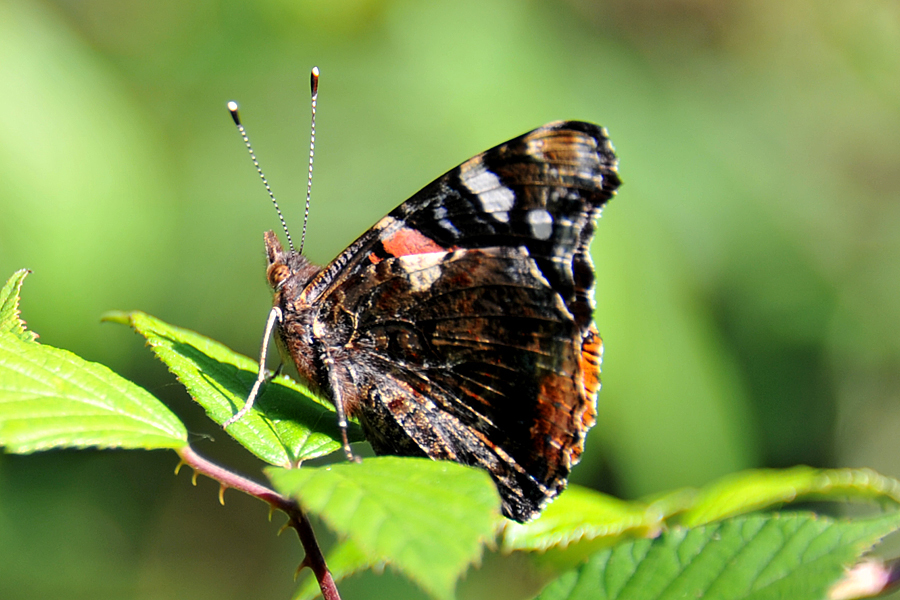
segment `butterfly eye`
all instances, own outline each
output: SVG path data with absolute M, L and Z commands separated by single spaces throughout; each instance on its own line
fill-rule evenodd
M 267 270 L 267 278 L 270 286 L 274 289 L 278 289 L 283 282 L 290 276 L 290 270 L 288 266 L 282 263 L 272 263 Z

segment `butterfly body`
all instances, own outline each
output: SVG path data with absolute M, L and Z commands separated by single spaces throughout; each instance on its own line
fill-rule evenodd
M 356 416 L 376 452 L 456 461 L 486 469 L 497 483 L 506 516 L 523 522 L 536 516 L 565 486 L 570 469 L 581 457 L 586 432 L 595 422 L 601 342 L 593 323 L 593 268 L 588 251 L 597 217 L 619 184 L 614 153 L 603 128 L 580 122 L 554 122 L 485 152 L 446 173 L 387 215 L 323 269 L 296 252 L 284 250 L 273 232 L 265 234 L 269 282 L 275 292 L 276 338 L 283 353 L 291 357 L 305 383 L 337 405 L 339 418 Z

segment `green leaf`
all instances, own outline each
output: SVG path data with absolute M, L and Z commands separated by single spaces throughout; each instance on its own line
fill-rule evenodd
M 580 486 L 570 485 L 564 493 L 546 508 L 539 518 L 524 524 L 508 521 L 503 528 L 502 551 L 529 550 L 543 551 L 555 546 L 567 547 L 570 543 L 603 537 L 608 538 L 606 545 L 610 545 L 625 533 L 638 537 L 653 535 L 663 527 L 663 519 L 668 515 L 661 513 L 655 505 L 639 502 L 627 502 Z
M 751 470 L 729 475 L 700 490 L 695 505 L 678 518 L 681 525 L 692 526 L 704 524 L 732 516 L 779 505 L 797 500 L 841 500 L 851 498 L 855 499 L 888 501 L 894 504 L 900 503 L 900 481 L 879 474 L 869 469 L 842 469 L 824 470 L 801 466 L 782 470 Z
M 24 323 L 19 316 L 19 294 L 24 278 L 31 272 L 25 268 L 13 274 L 0 290 L 0 332 L 10 333 L 18 337 L 23 341 L 30 342 L 37 338 L 36 334 L 27 330 Z
M 737 515 L 777 506 L 799 499 L 840 501 L 848 498 L 896 503 L 900 497 L 900 482 L 866 469 L 823 470 L 806 467 L 796 467 L 784 470 L 755 470 L 729 475 L 700 490 L 685 488 L 641 501 L 626 502 L 575 486 L 569 488 L 534 521 L 525 524 L 509 523 L 503 528 L 502 547 L 503 551 L 534 550 L 544 553 L 534 559 L 543 566 L 559 571 L 573 566 L 599 550 L 620 542 L 623 538 L 652 537 L 664 528 L 675 525 L 694 527 Z
M 144 337 L 157 357 L 162 360 L 213 420 L 222 425 L 242 407 L 257 375 L 258 365 L 254 360 L 234 352 L 222 344 L 192 331 L 173 326 L 142 312 L 110 313 L 104 316 L 105 320 L 127 324 Z M 279 376 L 266 385 L 250 413 L 228 427 L 227 432 L 247 449 L 261 459 L 275 466 L 292 467 L 305 460 L 329 454 L 341 448 L 340 434 L 332 407 L 314 396 L 307 389 L 285 376 Z M 349 431 L 351 441 L 362 440 L 358 426 L 352 425 Z
M 452 598 L 456 580 L 470 564 L 480 559 L 483 543 L 492 536 L 498 521 L 499 498 L 495 487 L 486 472 L 449 462 L 415 458 L 379 457 L 365 459 L 361 464 L 341 463 L 321 468 L 305 468 L 292 470 L 266 469 L 277 491 L 295 498 L 307 510 L 317 515 L 342 537 L 351 539 L 372 563 L 383 560 L 392 565 L 434 597 L 444 599 Z
M 664 533 L 659 538 L 630 541 L 594 554 L 585 564 L 568 572 L 547 586 L 538 596 L 539 600 L 611 600 L 616 599 L 643 600 L 662 600 L 682 598 L 777 600 L 821 600 L 849 566 L 879 539 L 900 527 L 900 513 L 894 512 L 877 518 L 856 521 L 838 520 L 807 514 L 781 515 L 759 515 L 737 518 L 693 529 L 677 528 Z
M 358 545 L 351 540 L 345 540 L 334 545 L 329 551 L 325 559 L 329 571 L 336 582 L 365 569 L 373 568 L 379 572 L 384 566 L 384 561 L 372 559 L 367 553 L 360 549 Z M 292 600 L 311 600 L 317 597 L 321 592 L 318 582 L 312 573 L 308 573 L 303 582 L 295 593 Z
M 531 559 L 543 569 L 559 573 L 574 567 L 599 550 L 635 537 L 654 537 L 667 526 L 667 519 L 692 505 L 697 492 L 689 487 L 673 491 L 651 500 L 637 501 L 625 501 L 577 486 L 571 486 L 546 509 L 538 519 L 524 524 L 509 522 L 504 525 L 501 548 L 505 551 L 539 551 Z
M 143 389 L 122 378 L 103 365 L 86 361 L 67 351 L 28 341 L 13 333 L 0 332 L 0 443 L 8 452 L 25 453 L 56 448 L 178 448 L 186 445 L 187 434 L 183 424 L 158 400 Z

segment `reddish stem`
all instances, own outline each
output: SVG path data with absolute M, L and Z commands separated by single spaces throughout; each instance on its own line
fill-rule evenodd
M 296 531 L 306 554 L 302 566 L 307 566 L 313 571 L 323 595 L 324 600 L 340 600 L 340 596 L 332 576 L 327 567 L 325 560 L 308 519 L 294 500 L 287 498 L 267 487 L 215 464 L 200 456 L 188 445 L 176 451 L 183 462 L 196 472 L 219 482 L 222 486 L 235 489 L 262 500 L 271 506 L 287 514 L 289 520 L 288 525 Z

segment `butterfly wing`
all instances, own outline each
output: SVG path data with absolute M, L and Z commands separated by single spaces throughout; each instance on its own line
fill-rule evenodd
M 427 456 L 485 467 L 498 484 L 507 517 L 527 521 L 563 489 L 571 467 L 580 457 L 586 432 L 595 422 L 595 395 L 599 385 L 600 340 L 592 321 L 594 275 L 588 249 L 601 208 L 619 186 L 615 155 L 603 129 L 589 123 L 557 121 L 478 155 L 431 183 L 375 225 L 307 284 L 298 302 L 312 310 L 312 368 L 327 373 L 332 398 L 342 402 L 346 413 L 357 415 L 377 453 Z

